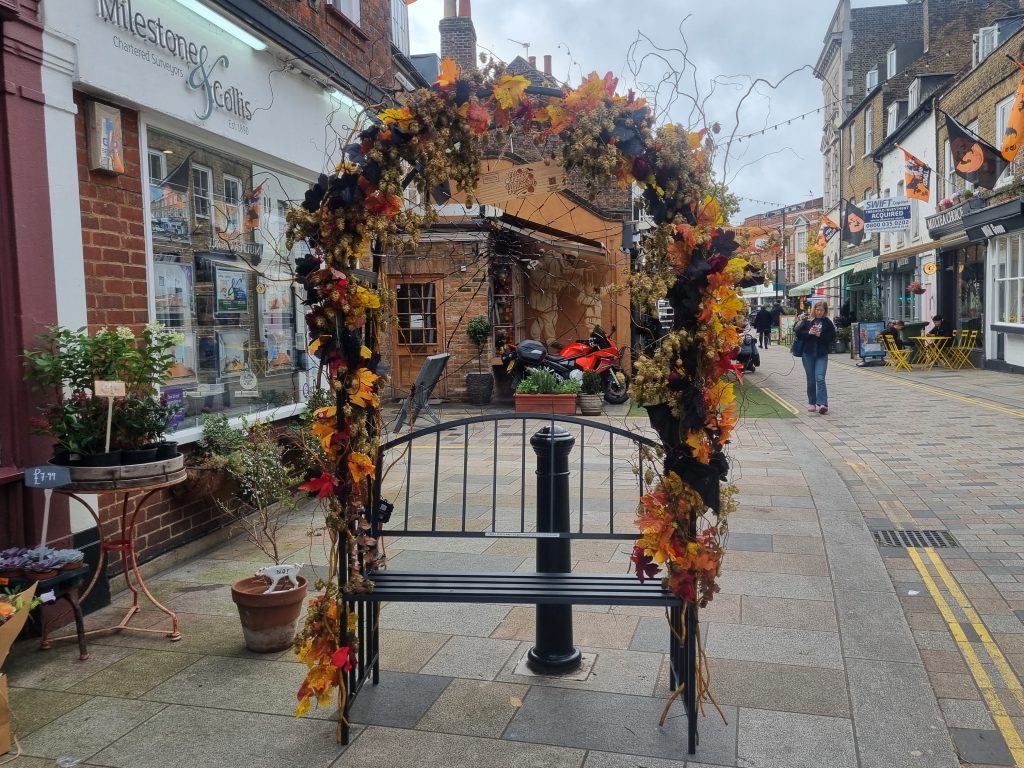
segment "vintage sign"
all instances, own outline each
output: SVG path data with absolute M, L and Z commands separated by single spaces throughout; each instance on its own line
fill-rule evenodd
M 559 191 L 565 188 L 567 184 L 565 170 L 559 160 L 546 160 L 540 162 L 518 165 L 504 170 L 481 173 L 475 196 L 479 203 L 501 206 L 511 200 L 524 199 L 535 195 Z
M 70 470 L 67 466 L 49 465 L 26 467 L 24 471 L 24 485 L 29 488 L 46 489 L 57 488 L 71 484 Z
M 899 231 L 906 231 L 910 229 L 912 216 L 910 200 L 903 198 L 866 199 L 863 204 L 864 218 L 864 231 L 869 233 Z

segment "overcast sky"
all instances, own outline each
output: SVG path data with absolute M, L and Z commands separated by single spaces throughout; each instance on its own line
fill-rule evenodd
M 820 148 L 822 113 L 798 116 L 822 107 L 821 83 L 811 73 L 836 6 L 835 0 L 544 0 L 473 0 L 472 8 L 479 48 L 506 62 L 527 51 L 511 39 L 528 44 L 541 69 L 545 53 L 553 57 L 553 75 L 576 86 L 585 73 L 613 71 L 620 78 L 619 91 L 660 80 L 666 69 L 683 70 L 682 96 L 676 98 L 666 118 L 692 126 L 698 118 L 691 113 L 693 95 L 705 98 L 707 121 L 721 123 L 720 142 L 735 130 L 738 137 L 783 122 L 780 128 L 732 144 L 726 174 L 732 192 L 745 198 L 736 219 L 822 195 L 823 174 Z M 443 0 L 418 0 L 409 6 L 411 53 L 439 52 L 438 22 L 443 14 Z M 792 75 L 776 89 L 761 85 L 745 101 L 736 120 L 736 109 L 742 96 L 757 77 L 775 83 L 791 71 L 805 65 L 809 68 Z M 669 66 L 643 55 L 687 46 L 692 66 L 684 65 L 680 52 L 663 51 Z M 854 6 L 901 4 L 899 0 L 854 0 Z M 667 107 L 668 87 L 662 87 L 660 106 Z M 650 40 L 641 40 L 631 58 L 629 49 L 641 34 Z M 639 78 L 630 73 L 642 64 Z

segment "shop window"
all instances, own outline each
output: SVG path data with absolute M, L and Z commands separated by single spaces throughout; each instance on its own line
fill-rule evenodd
M 996 322 L 1003 324 L 1024 325 L 1024 268 L 1024 237 L 1017 235 L 1008 237 L 1001 237 L 994 240 L 996 255 L 994 262 L 994 283 L 996 295 Z
M 150 151 L 147 153 L 148 159 L 148 165 L 149 179 L 151 184 L 158 184 L 164 180 L 167 176 L 166 167 L 166 155 L 160 151 Z
M 254 162 L 220 150 L 181 140 L 149 127 L 149 158 L 168 150 L 186 159 L 162 178 L 157 175 L 151 158 L 149 197 L 152 249 L 151 288 L 156 320 L 183 333 L 184 342 L 175 352 L 176 360 L 163 393 L 183 407 L 176 430 L 199 427 L 204 413 L 254 416 L 301 402 L 303 386 L 311 381 L 306 366 L 304 321 L 293 291 L 290 261 L 276 230 L 268 234 L 261 211 L 264 197 L 253 191 Z M 291 198 L 300 199 L 308 183 L 274 172 L 272 181 L 276 188 L 286 187 Z
M 212 205 L 212 171 L 208 168 L 192 164 L 191 166 L 193 209 L 196 220 L 210 220 Z
M 436 285 L 432 283 L 407 283 L 396 286 L 396 305 L 399 343 L 403 345 L 431 345 L 437 343 L 437 306 Z

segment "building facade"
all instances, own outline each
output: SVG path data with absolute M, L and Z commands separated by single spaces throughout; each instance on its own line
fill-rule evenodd
M 49 459 L 51 445 L 32 435 L 33 395 L 22 382 L 18 356 L 47 325 L 95 329 L 125 325 L 136 330 L 153 319 L 183 332 L 166 394 L 183 408 L 173 437 L 186 447 L 200 436 L 200 420 L 207 412 L 274 420 L 297 414 L 313 384 L 302 309 L 291 288 L 291 267 L 299 249 L 286 248 L 284 212 L 299 201 L 318 175 L 333 168 L 339 146 L 362 124 L 364 108 L 387 104 L 395 82 L 390 43 L 396 21 L 391 0 L 307 3 L 220 0 L 205 5 L 167 0 L 98 0 L 87 2 L 2 0 L 3 74 L 8 85 L 0 113 L 0 258 L 4 304 L 2 348 L 5 401 L 0 419 L 3 449 L 0 481 L 9 519 L 4 539 L 17 545 L 38 541 L 38 500 L 20 491 L 20 469 Z M 226 522 L 210 501 L 187 493 L 158 492 L 138 515 L 138 551 L 142 562 L 223 528 Z M 90 551 L 97 538 L 93 517 L 73 502 L 67 514 L 55 513 L 50 539 L 67 538 Z M 88 499 L 108 524 L 117 513 L 103 494 Z

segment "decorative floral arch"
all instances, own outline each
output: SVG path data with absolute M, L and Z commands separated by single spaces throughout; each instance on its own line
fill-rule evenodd
M 616 183 L 642 187 L 644 204 L 656 225 L 642 240 L 643 268 L 629 278 L 632 299 L 656 315 L 658 298 L 667 297 L 674 310 L 674 325 L 652 357 L 638 360 L 631 395 L 646 406 L 664 447 L 664 472 L 638 509 L 639 535 L 632 558 L 640 580 L 664 573 L 665 587 L 689 603 L 704 606 L 716 592 L 723 551 L 721 540 L 732 504 L 724 450 L 738 418 L 731 379 L 745 305 L 736 288 L 764 282 L 759 269 L 737 255 L 733 233 L 726 231 L 710 168 L 711 137 L 670 124 L 655 127 L 651 109 L 632 93 L 616 95 L 617 78 L 592 74 L 577 89 L 534 88 L 528 79 L 491 66 L 481 72 L 460 73 L 455 62 L 445 59 L 435 86 L 411 93 L 405 106 L 384 110 L 355 142 L 344 146 L 334 175 L 322 175 L 302 205 L 288 212 L 288 247 L 304 239 L 312 253 L 297 262 L 297 277 L 306 294 L 311 353 L 317 357 L 337 402 L 314 411 L 311 429 L 318 460 L 301 487 L 324 501 L 332 562 L 322 596 L 313 597 L 295 651 L 310 669 L 298 693 L 300 716 L 315 702 L 328 705 L 340 685 L 339 713 L 344 707 L 344 671 L 350 668 L 354 648 L 341 645 L 341 623 L 347 615 L 340 602 L 338 568 L 347 568 L 344 590 L 372 589 L 371 573 L 385 563 L 369 533 L 368 500 L 379 446 L 380 414 L 379 336 L 392 314 L 392 297 L 361 276 L 355 265 L 375 253 L 416 245 L 419 231 L 437 221 L 437 212 L 403 207 L 403 189 L 414 184 L 425 201 L 435 187 L 451 180 L 471 205 L 487 134 L 519 129 L 559 148 L 565 165 L 595 190 Z

